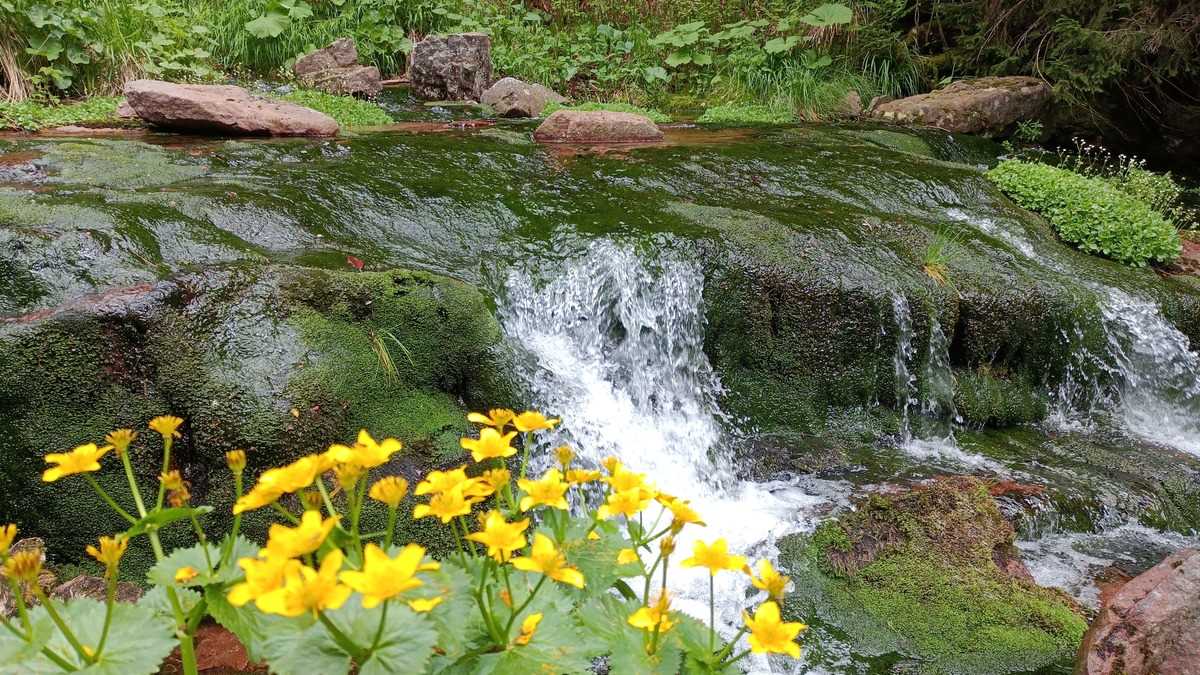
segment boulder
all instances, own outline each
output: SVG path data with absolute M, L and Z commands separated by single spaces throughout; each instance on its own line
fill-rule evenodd
M 121 119 L 137 119 L 138 115 L 137 114 L 127 100 L 122 99 L 118 105 L 116 111 L 116 116 Z
M 424 100 L 470 100 L 479 101 L 492 79 L 491 45 L 489 37 L 482 33 L 463 33 L 443 36 L 430 36 L 415 45 L 410 56 L 410 77 L 415 95 Z
M 528 84 L 513 77 L 505 77 L 495 83 L 482 94 L 481 102 L 490 107 L 500 116 L 512 118 L 540 116 L 547 104 L 551 102 L 562 103 L 566 98 L 541 84 Z
M 337 95 L 358 95 L 371 97 L 379 94 L 382 90 L 382 77 L 377 67 L 358 64 L 356 45 L 351 38 L 340 38 L 324 48 L 305 55 L 298 59 L 293 68 L 298 80 L 305 86 Z
M 844 98 L 837 112 L 838 116 L 849 118 L 855 118 L 860 117 L 863 113 L 863 103 L 859 92 L 852 89 Z
M 935 127 L 954 133 L 975 133 L 1000 136 L 1017 122 L 1037 117 L 1051 97 L 1051 87 L 1045 82 L 1037 78 L 1024 76 L 988 77 L 955 82 L 936 91 L 878 104 L 870 112 L 875 117 L 896 123 Z
M 550 115 L 534 132 L 534 139 L 541 142 L 560 143 L 604 143 L 655 142 L 663 139 L 663 133 L 654 122 L 644 116 L 626 112 L 559 110 Z
M 320 112 L 288 102 L 260 98 L 237 86 L 178 84 L 154 80 L 136 80 L 126 83 L 124 91 L 127 101 L 140 118 L 154 125 L 180 131 L 238 135 L 283 136 L 332 136 L 337 134 L 339 126 L 334 119 Z
M 1080 649 L 1077 671 L 1080 675 L 1189 675 L 1200 671 L 1200 549 L 1185 549 L 1170 556 L 1154 567 L 1135 578 L 1106 600 L 1086 636 Z
M 107 594 L 107 585 L 104 578 L 90 575 L 80 575 L 55 587 L 50 593 L 50 597 L 57 600 L 66 601 L 78 597 L 86 597 L 105 602 Z M 118 582 L 115 597 L 118 602 L 135 603 L 140 599 L 143 594 L 142 588 L 132 582 Z

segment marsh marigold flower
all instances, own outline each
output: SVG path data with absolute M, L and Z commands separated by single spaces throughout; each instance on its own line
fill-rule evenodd
M 183 419 L 175 416 L 168 415 L 164 415 L 153 418 L 149 423 L 147 427 L 159 433 L 165 440 L 169 438 L 178 438 L 182 435 L 178 432 L 178 427 L 183 423 Z
M 365 549 L 363 571 L 345 571 L 340 574 L 340 580 L 354 590 L 362 594 L 364 608 L 370 609 L 389 599 L 424 584 L 415 574 L 419 571 L 439 570 L 438 562 L 424 562 L 425 548 L 415 544 L 406 545 L 395 558 L 391 558 L 376 544 L 368 544 Z
M 556 581 L 580 588 L 584 588 L 585 580 L 580 570 L 568 566 L 565 557 L 562 552 L 557 549 L 550 538 L 540 533 L 535 533 L 530 556 L 513 558 L 511 563 L 514 568 L 524 571 L 540 573 Z
M 529 644 L 544 616 L 541 612 L 528 615 L 522 622 L 520 634 L 514 640 L 514 644 L 523 646 Z
M 371 487 L 368 494 L 374 500 L 381 502 L 394 509 L 398 507 L 408 492 L 408 481 L 402 477 L 394 476 L 387 476 L 376 481 Z
M 672 497 L 662 502 L 667 509 L 672 513 L 673 521 L 672 519 L 671 530 L 677 533 L 687 524 L 696 524 L 701 526 L 705 526 L 699 515 L 690 505 L 688 501 Z
M 353 592 L 351 588 L 338 582 L 338 574 L 343 562 L 343 553 L 336 549 L 327 554 L 317 570 L 304 565 L 287 570 L 284 586 L 257 598 L 256 605 L 262 612 L 292 617 L 310 612 L 315 616 L 318 612 L 339 609 Z
M 558 469 L 553 468 L 546 471 L 541 478 L 536 480 L 522 479 L 518 481 L 518 485 L 521 490 L 527 493 L 520 501 L 520 510 L 525 511 L 537 505 L 543 505 L 567 511 L 569 506 L 564 496 L 570 485 L 562 480 L 562 474 Z
M 645 509 L 649 504 L 653 495 L 642 488 L 634 488 L 623 492 L 613 492 L 607 498 L 606 503 L 601 505 L 597 511 L 597 516 L 601 519 L 607 519 L 618 515 L 622 515 L 628 518 L 633 516 Z
M 562 466 L 564 471 L 567 470 L 574 458 L 574 453 L 570 447 L 566 445 L 562 445 L 555 449 L 555 454 L 557 459 Z
M 254 487 L 247 493 L 237 500 L 233 509 L 234 515 L 266 506 L 278 500 L 282 495 L 299 491 L 311 485 L 319 476 L 330 468 L 329 459 L 320 455 L 307 455 L 283 467 L 266 470 L 258 479 Z
M 330 532 L 339 520 L 339 516 L 331 516 L 322 520 L 320 512 L 314 511 L 305 511 L 297 527 L 290 527 L 277 523 L 270 525 L 266 550 L 268 555 L 285 558 L 295 558 L 318 550 Z
M 228 468 L 235 473 L 240 473 L 246 468 L 246 454 L 244 450 L 236 449 L 225 453 L 225 460 Z
M 801 653 L 800 647 L 795 641 L 796 637 L 807 628 L 802 622 L 783 622 L 780 617 L 779 607 L 774 601 L 767 601 L 760 606 L 753 617 L 743 611 L 743 617 L 750 634 L 748 640 L 753 653 L 775 653 L 786 654 L 794 658 L 799 658 Z
M 288 574 L 297 571 L 301 564 L 298 560 L 267 555 L 259 558 L 239 558 L 238 565 L 245 571 L 245 582 L 234 585 L 226 597 L 233 606 L 240 607 L 269 593 L 276 590 L 282 586 Z
M 8 524 L 0 528 L 0 557 L 6 556 L 16 536 L 18 529 L 15 524 Z
M 511 423 L 515 415 L 514 411 L 507 409 L 490 409 L 486 415 L 473 412 L 468 414 L 468 420 L 471 422 L 492 427 L 499 431 L 503 431 L 506 426 Z
M 191 566 L 184 566 L 177 570 L 174 576 L 174 580 L 176 583 L 185 584 L 196 578 L 199 574 L 198 570 Z
M 511 472 L 507 469 L 492 469 L 485 472 L 479 476 L 477 480 L 483 485 L 487 487 L 489 494 L 501 491 L 510 484 L 511 478 Z
M 623 492 L 637 488 L 641 488 L 645 487 L 645 474 L 640 473 L 636 473 L 627 469 L 617 461 L 610 470 L 610 476 L 603 478 L 604 482 L 608 483 L 614 492 Z
M 642 607 L 628 617 L 628 624 L 651 633 L 657 629 L 659 633 L 665 633 L 676 624 L 670 617 L 670 601 L 668 593 L 664 590 L 654 604 Z
M 603 474 L 596 470 L 571 469 L 566 472 L 565 477 L 568 483 L 575 485 L 583 484 L 593 482 L 599 480 Z
M 485 427 L 480 430 L 478 439 L 462 438 L 460 444 L 462 448 L 470 451 L 475 462 L 481 462 L 487 459 L 500 458 L 505 458 L 515 455 L 518 451 L 510 445 L 517 432 L 510 432 L 503 434 L 491 427 Z
M 29 582 L 35 582 L 42 568 L 44 553 L 41 548 L 17 551 L 11 554 L 4 563 L 4 573 L 8 578 Z
M 43 482 L 54 482 L 65 476 L 82 473 L 98 471 L 100 467 L 99 460 L 108 452 L 109 448 L 99 448 L 94 442 L 78 446 L 68 453 L 55 453 L 47 454 L 44 459 L 48 463 L 58 465 L 45 470 L 42 477 Z
M 634 549 L 630 548 L 624 548 L 619 551 L 617 558 L 617 564 L 622 565 L 630 564 L 640 562 L 640 558 Z
M 778 601 L 782 599 L 790 579 L 780 574 L 775 569 L 769 560 L 763 559 L 758 562 L 758 575 L 753 574 L 748 567 L 745 571 L 750 577 L 753 586 L 768 593 L 771 598 Z
M 428 473 L 423 481 L 419 482 L 414 492 L 415 495 L 434 494 L 451 490 L 470 479 L 466 475 L 465 464 L 457 468 L 446 471 L 432 471 Z
M 680 562 L 683 567 L 704 567 L 710 571 L 710 575 L 714 575 L 720 571 L 742 571 L 746 566 L 746 557 L 729 554 L 726 540 L 722 538 L 715 541 L 710 545 L 698 540 L 693 544 L 693 556 Z
M 553 429 L 560 421 L 558 418 L 548 419 L 541 413 L 536 411 L 526 411 L 515 416 L 512 422 L 514 427 L 521 432 L 529 432 L 549 429 Z
M 454 489 L 432 495 L 428 504 L 417 504 L 413 509 L 412 515 L 415 520 L 426 517 L 438 517 L 443 524 L 447 524 L 456 517 L 469 514 L 475 502 L 467 498 L 463 493 L 464 484 L 461 484 Z
M 493 510 L 487 513 L 483 520 L 483 530 L 469 535 L 467 539 L 486 545 L 488 549 L 487 554 L 502 563 L 506 562 L 514 551 L 523 548 L 526 544 L 526 538 L 523 534 L 530 522 L 529 518 L 510 523 L 506 521 L 503 515 L 498 511 Z
M 441 603 L 445 599 L 441 596 L 430 598 L 420 598 L 408 601 L 407 604 L 414 612 L 421 613 L 429 612 Z
M 355 485 L 365 470 L 359 466 L 354 464 L 338 464 L 333 470 L 337 481 L 342 490 L 349 492 Z
M 402 443 L 394 438 L 387 438 L 377 443 L 365 429 L 359 432 L 356 443 L 352 446 L 348 446 L 336 444 L 330 446 L 329 453 L 335 462 L 354 465 L 363 469 L 370 469 L 380 466 L 388 461 L 391 456 L 402 449 Z
M 163 486 L 167 490 L 179 490 L 183 485 L 183 480 L 179 471 L 177 470 L 172 470 L 160 474 L 159 479 Z
M 137 438 L 137 433 L 130 429 L 119 429 L 109 432 L 105 437 L 105 442 L 112 446 L 118 456 L 124 455 L 128 450 L 132 443 Z
M 115 537 L 103 536 L 99 537 L 99 548 L 89 544 L 85 549 L 87 554 L 106 566 L 106 573 L 115 572 L 128 546 L 128 539 L 119 535 Z

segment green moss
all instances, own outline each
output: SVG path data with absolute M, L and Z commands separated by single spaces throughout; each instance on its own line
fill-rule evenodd
M 700 123 L 722 125 L 773 125 L 794 123 L 797 119 L 793 109 L 756 104 L 730 103 L 708 108 L 696 121 Z
M 1035 422 L 1044 419 L 1048 409 L 1047 400 L 1038 387 L 1008 378 L 1002 378 L 988 370 L 981 368 L 973 371 L 956 372 L 954 401 L 956 409 L 966 424 L 981 427 L 1005 427 Z
M 313 90 L 301 89 L 283 96 L 284 100 L 322 112 L 336 120 L 343 129 L 391 125 L 394 120 L 382 107 L 375 103 L 358 99 L 351 96 L 341 96 Z
M 164 186 L 200 177 L 208 173 L 207 162 L 177 151 L 146 143 L 100 139 L 98 140 L 55 142 L 39 146 L 45 156 L 36 162 L 46 168 L 56 182 L 106 188 L 133 189 Z
M 94 97 L 83 101 L 49 104 L 36 102 L 31 100 L 18 103 L 0 102 L 0 129 L 20 129 L 32 131 L 59 126 L 118 121 L 116 112 L 121 99 L 117 97 Z
M 559 103 L 551 102 L 543 109 L 542 117 L 547 116 L 558 110 L 600 111 L 626 112 L 644 116 L 659 124 L 670 123 L 672 120 L 670 116 L 655 109 L 648 109 L 621 102 L 587 102 L 571 105 L 566 105 Z

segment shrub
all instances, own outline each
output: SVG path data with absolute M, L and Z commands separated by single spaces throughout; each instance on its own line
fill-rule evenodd
M 360 100 L 350 96 L 340 96 L 312 90 L 298 90 L 283 96 L 285 100 L 320 111 L 334 118 L 342 128 L 381 126 L 393 123 L 391 116 L 380 106 L 372 102 Z
M 796 118 L 793 110 L 763 105 L 751 104 L 730 103 L 708 108 L 696 121 L 700 123 L 705 123 L 729 125 L 753 125 L 786 124 L 795 122 Z
M 988 177 L 1021 206 L 1045 216 L 1062 239 L 1089 253 L 1102 255 L 1130 265 L 1140 266 L 1150 262 L 1169 262 L 1178 257 L 1181 251 L 1179 235 L 1171 223 L 1145 203 L 1122 192 L 1102 178 L 1086 177 L 1070 170 L 1041 163 L 1007 159 L 987 173 Z
M 188 484 L 170 462 L 182 418 L 157 416 L 148 426 L 162 439 L 162 471 L 157 488 L 143 496 L 131 463 L 138 434 L 126 428 L 65 453 L 47 455 L 43 482 L 84 479 L 129 526 L 125 532 L 103 537 L 86 551 L 106 568 L 107 602 L 81 597 L 65 602 L 49 599 L 38 583 L 44 553 L 37 547 L 12 547 L 17 526 L 0 526 L 0 561 L 20 619 L 1 619 L 0 646 L 7 667 L 34 672 L 154 673 L 177 644 L 184 673 L 197 673 L 194 634 L 207 615 L 240 637 L 253 660 L 263 660 L 279 675 L 318 673 L 590 673 L 595 659 L 608 655 L 612 672 L 674 672 L 685 661 L 688 672 L 725 673 L 750 652 L 799 655 L 800 623 L 782 621 L 778 604 L 790 582 L 764 560 L 752 571 L 743 557 L 729 554 L 725 541 L 696 542 L 691 556 L 679 564 L 719 574 L 748 574 L 764 600 L 732 641 L 719 640 L 713 628 L 673 610 L 665 581 L 680 531 L 703 523 L 688 501 L 657 491 L 645 476 L 609 457 L 601 470 L 580 465 L 568 447 L 557 448 L 552 466 L 537 478 L 527 477 L 533 434 L 558 425 L 539 413 L 494 410 L 467 418 L 481 426 L 478 436 L 460 439 L 474 462 L 444 471 L 431 471 L 414 489 L 415 507 L 404 477 L 375 475 L 403 446 L 397 439 L 374 440 L 364 429 L 353 445 L 337 445 L 261 474 L 252 489 L 244 491 L 245 451 L 225 454 L 237 497 L 232 530 L 221 542 L 209 540 L 200 522 L 212 507 L 192 506 Z M 148 541 L 157 561 L 146 577 L 153 587 L 136 605 L 114 602 L 120 563 L 129 546 Z M 406 518 L 439 522 L 458 549 L 438 563 L 420 545 L 393 541 L 401 511 Z M 92 475 L 111 452 L 123 466 L 133 506 L 126 510 Z M 242 518 L 263 511 L 279 516 L 262 547 L 238 534 Z M 168 527 L 194 530 L 196 545 L 164 552 L 159 532 Z M 386 510 L 386 527 L 369 533 L 362 518 L 368 499 Z M 601 500 L 598 507 L 586 507 L 585 491 Z M 738 652 L 739 640 L 749 632 L 750 648 Z M 29 593 L 39 602 L 31 609 L 23 600 Z M 520 433 L 522 451 L 512 444 Z
M 547 116 L 557 110 L 604 111 L 627 112 L 644 116 L 659 124 L 671 123 L 671 117 L 657 110 L 642 108 L 631 104 L 615 102 L 606 103 L 596 102 L 589 102 L 568 106 L 554 102 L 547 104 L 542 116 Z

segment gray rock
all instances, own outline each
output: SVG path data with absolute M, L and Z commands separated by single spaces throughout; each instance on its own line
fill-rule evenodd
M 371 97 L 378 95 L 382 89 L 382 77 L 377 67 L 357 64 L 358 56 L 354 41 L 349 38 L 340 38 L 324 48 L 305 55 L 296 61 L 293 69 L 298 79 L 304 86 L 321 90 L 335 95 L 359 95 Z
M 157 126 L 182 131 L 236 135 L 302 136 L 335 136 L 339 128 L 337 122 L 325 114 L 296 104 L 257 97 L 240 87 L 224 85 L 198 85 L 178 84 L 154 80 L 134 80 L 126 84 L 124 93 L 131 107 L 142 119 Z
M 875 117 L 896 123 L 935 127 L 954 133 L 977 133 L 1000 136 L 1017 122 L 1037 117 L 1051 97 L 1051 90 L 1048 84 L 1037 78 L 1022 76 L 1006 77 L 987 77 L 956 82 L 936 91 L 880 104 L 873 109 L 871 114 Z
M 414 46 L 410 59 L 410 77 L 414 92 L 420 98 L 426 100 L 480 100 L 492 77 L 492 67 L 490 38 L 482 33 L 464 33 L 445 36 L 430 36 Z
M 50 593 L 50 598 L 65 601 L 78 597 L 86 597 L 105 602 L 107 594 L 107 585 L 104 578 L 90 575 L 80 575 L 55 587 Z M 118 602 L 135 603 L 142 597 L 143 590 L 135 584 L 128 582 L 118 582 L 116 590 L 115 598 Z
M 534 139 L 541 142 L 560 143 L 612 143 L 653 142 L 662 140 L 663 134 L 654 122 L 644 116 L 626 112 L 559 110 L 549 116 L 534 133 Z
M 540 84 L 529 84 L 513 77 L 505 77 L 495 83 L 483 93 L 481 102 L 490 107 L 502 118 L 539 117 L 549 102 L 562 103 L 567 99 L 554 91 Z
M 324 48 L 318 50 L 305 55 L 297 59 L 293 69 L 297 76 L 304 76 L 330 69 L 354 66 L 358 64 L 358 56 L 355 41 L 351 38 L 340 38 Z
M 863 107 L 860 94 L 853 90 L 847 93 L 843 100 L 838 113 L 841 117 L 854 118 L 860 117 L 863 113 Z
M 896 100 L 895 97 L 891 96 L 882 95 L 880 96 L 876 96 L 872 98 L 867 107 L 865 112 L 869 114 L 873 113 L 880 105 Z

